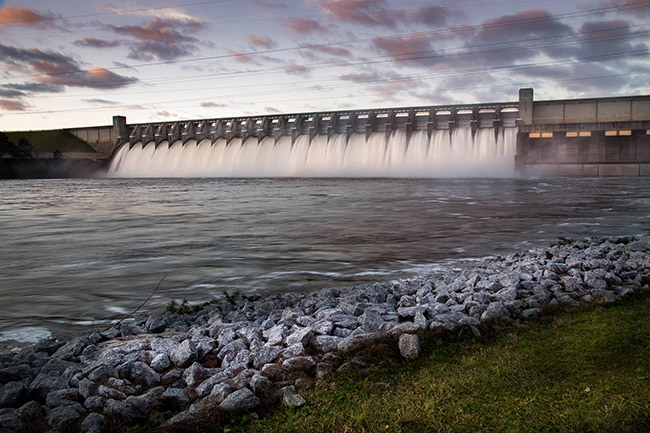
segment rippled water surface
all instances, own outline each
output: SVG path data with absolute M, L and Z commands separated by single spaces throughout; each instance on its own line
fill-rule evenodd
M 650 179 L 450 179 L 416 180 L 362 179 L 177 179 L 23 180 L 0 182 L 0 345 L 51 331 L 56 334 L 89 326 L 103 326 L 136 308 L 147 298 L 164 274 L 169 275 L 144 310 L 161 311 L 170 300 L 206 301 L 226 291 L 261 294 L 273 291 L 306 290 L 411 276 L 446 266 L 455 266 L 485 256 L 550 244 L 560 236 L 582 238 L 594 235 L 618 235 L 639 233 L 650 228 Z

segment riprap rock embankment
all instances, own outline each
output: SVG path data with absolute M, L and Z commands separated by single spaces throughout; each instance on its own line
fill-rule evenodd
M 333 370 L 331 360 L 339 353 L 353 352 L 381 340 L 398 343 L 405 357 L 418 356 L 417 334 L 434 330 L 451 331 L 463 326 L 476 332 L 480 324 L 503 320 L 529 320 L 555 304 L 576 307 L 584 304 L 609 303 L 647 288 L 650 281 L 650 235 L 627 238 L 592 239 L 485 260 L 480 266 L 401 281 L 372 284 L 343 289 L 328 289 L 309 294 L 291 293 L 232 303 L 227 301 L 211 304 L 196 313 L 152 315 L 145 320 L 120 325 L 119 329 L 86 332 L 69 341 L 45 341 L 0 359 L 0 432 L 45 431 L 105 432 L 114 418 L 133 424 L 148 418 L 152 412 L 180 413 L 165 422 L 169 425 L 197 416 L 206 408 L 218 406 L 227 411 L 251 411 L 262 405 L 305 403 L 292 385 L 303 377 L 323 378 Z

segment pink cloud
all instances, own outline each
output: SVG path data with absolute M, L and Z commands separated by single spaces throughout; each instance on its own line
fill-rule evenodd
M 0 108 L 1 108 L 8 111 L 23 111 L 30 107 L 29 106 L 21 100 L 16 100 L 0 99 Z
M 252 34 L 248 36 L 250 43 L 251 47 L 261 47 L 269 49 L 273 48 L 277 45 L 275 41 L 270 37 L 261 35 Z
M 165 41 L 191 41 L 193 42 L 197 40 L 190 36 L 185 35 L 174 28 L 177 22 L 170 20 L 163 20 L 158 18 L 154 18 L 149 25 L 139 26 L 135 25 L 117 26 L 108 26 L 118 33 L 132 36 L 142 40 Z
M 338 20 L 360 24 L 371 26 L 380 26 L 392 28 L 396 27 L 399 21 L 403 21 L 405 17 L 404 13 L 398 10 L 389 10 L 384 7 L 386 3 L 385 0 L 327 0 L 322 3 L 321 7 Z
M 415 53 L 420 53 L 429 51 L 432 49 L 431 44 L 431 37 L 426 35 L 416 34 L 414 35 L 398 38 L 388 38 L 380 37 L 373 39 L 373 44 L 382 52 L 396 59 L 402 59 L 407 58 Z
M 300 35 L 307 35 L 313 33 L 327 33 L 327 29 L 317 22 L 311 19 L 303 18 L 297 18 L 293 17 L 289 18 L 281 19 L 281 21 L 285 27 L 289 28 L 292 33 Z
M 517 40 L 523 37 L 570 34 L 574 33 L 573 29 L 569 26 L 562 23 L 547 11 L 539 9 L 533 9 L 522 11 L 512 15 L 505 15 L 498 18 L 485 21 L 482 25 L 477 37 L 478 40 L 486 42 L 508 40 Z
M 0 9 L 0 24 L 11 26 L 22 26 L 42 28 L 52 27 L 55 16 L 51 14 L 41 14 L 31 9 L 23 8 L 18 8 L 11 6 L 7 6 Z
M 226 51 L 231 55 L 235 58 L 234 59 L 240 62 L 245 63 L 255 64 L 259 64 L 259 62 L 251 56 L 247 54 L 245 54 L 235 50 L 227 49 Z

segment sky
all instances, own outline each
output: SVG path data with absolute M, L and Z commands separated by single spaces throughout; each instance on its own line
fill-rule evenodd
M 0 0 L 0 131 L 51 129 L 112 124 L 112 115 L 126 115 L 128 123 L 136 123 L 351 109 L 517 101 L 519 88 L 534 87 L 536 100 L 650 94 L 650 0 L 443 0 L 439 1 L 401 0 L 102 0 Z

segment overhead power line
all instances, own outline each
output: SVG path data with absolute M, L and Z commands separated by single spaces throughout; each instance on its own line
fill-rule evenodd
M 511 26 L 543 23 L 563 18 L 573 18 L 614 11 L 639 9 L 649 7 L 646 1 L 628 3 L 623 6 L 612 6 L 595 8 L 581 11 L 554 15 L 547 17 L 515 19 L 499 22 L 485 23 L 473 26 L 465 26 L 461 28 L 448 28 L 422 32 L 414 32 L 383 37 L 357 38 L 329 43 L 305 45 L 229 54 L 154 62 L 117 66 L 103 69 L 111 71 L 156 66 L 197 62 L 211 60 L 220 60 L 245 56 L 256 56 L 266 54 L 274 54 L 305 49 L 315 49 L 371 41 L 377 39 L 401 39 L 407 37 L 431 35 L 448 33 L 469 32 L 484 29 L 491 29 Z M 57 76 L 83 73 L 89 70 L 76 70 L 47 74 L 51 76 Z M 25 77 L 30 74 L 20 74 Z
M 557 66 L 596 62 L 606 60 L 611 60 L 624 57 L 636 57 L 649 56 L 650 54 L 644 50 L 638 50 L 624 53 L 615 53 L 603 55 L 585 57 L 574 61 L 564 62 L 560 62 L 534 63 L 525 65 L 497 66 L 466 71 L 459 73 L 438 74 L 433 76 L 436 78 L 446 78 L 480 74 L 494 72 L 517 71 L 529 70 Z M 240 92 L 229 95 L 219 95 L 223 98 L 229 98 L 257 96 L 273 94 L 278 94 L 300 92 L 304 92 L 310 88 L 304 88 L 287 91 L 267 92 L 262 92 L 243 94 Z M 194 106 L 202 102 L 196 98 L 185 98 L 183 99 L 158 101 L 154 102 L 140 102 L 150 105 L 165 104 L 166 109 L 170 107 L 169 104 L 194 101 Z M 34 111 L 26 111 L 14 113 L 6 113 L 13 115 L 40 114 L 80 111 L 76 108 L 74 109 Z M 124 105 L 122 104 L 114 104 L 101 107 L 84 108 L 84 111 L 111 110 Z M 370 79 L 369 82 L 354 83 L 347 85 L 342 85 L 339 87 L 353 87 L 365 85 L 372 83 Z M 427 78 L 425 77 L 405 77 L 399 81 L 411 81 L 417 79 Z M 340 96 L 335 96 L 332 98 L 340 98 Z M 556 80 L 560 82 L 563 80 Z
M 490 54 L 499 54 L 520 51 L 528 51 L 538 49 L 546 49 L 564 46 L 569 46 L 586 42 L 593 43 L 620 41 L 646 36 L 650 33 L 646 31 L 621 34 L 610 34 L 616 31 L 644 27 L 650 25 L 650 22 L 633 26 L 624 26 L 602 30 L 595 30 L 582 33 L 581 36 L 589 36 L 585 39 L 572 39 L 568 41 L 547 42 L 553 39 L 559 39 L 575 36 L 571 34 L 524 39 L 516 41 L 499 42 L 447 48 L 442 51 L 436 50 L 431 50 L 403 53 L 398 58 L 389 55 L 365 58 L 354 61 L 331 61 L 301 64 L 295 64 L 297 66 L 315 70 L 343 67 L 364 66 L 383 63 L 404 62 L 430 60 L 452 56 L 484 56 Z M 286 72 L 286 65 L 278 67 L 259 69 L 253 71 L 243 70 L 211 74 L 201 77 L 189 77 L 169 79 L 153 80 L 141 83 L 144 85 L 194 82 L 208 79 L 238 77 L 246 77 L 277 74 Z M 122 82 L 118 80 L 105 80 L 106 87 L 110 88 L 108 84 Z M 146 93 L 163 92 L 167 90 L 147 90 Z M 527 42 L 544 42 L 540 44 L 519 45 Z M 120 94 L 137 94 L 137 92 L 123 92 Z M 77 97 L 79 94 L 72 94 L 71 97 Z M 592 35 L 605 33 L 596 37 Z M 242 87 L 248 87 L 245 83 Z

